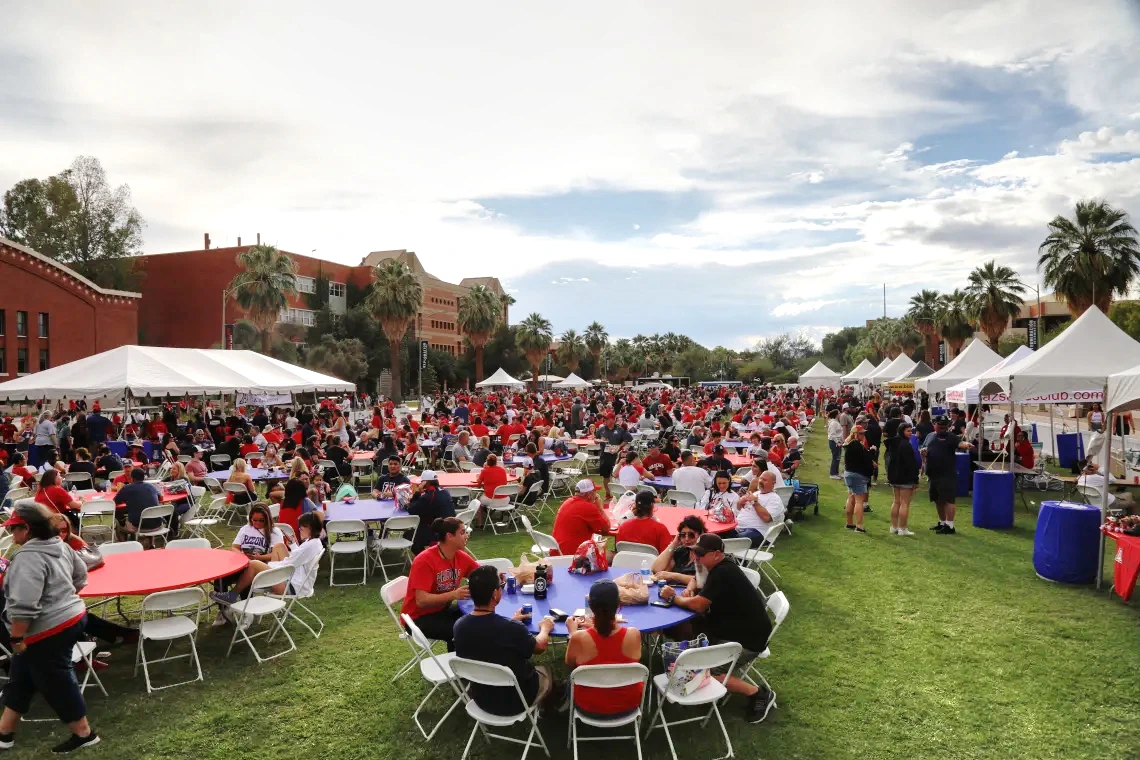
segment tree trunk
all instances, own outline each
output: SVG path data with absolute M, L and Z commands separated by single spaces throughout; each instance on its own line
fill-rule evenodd
M 389 338 L 391 371 L 391 380 L 390 397 L 393 402 L 397 404 L 402 402 L 401 376 L 402 374 L 402 341 L 398 340 L 394 341 Z
M 995 353 L 999 353 L 1000 332 L 994 333 L 995 332 L 986 331 L 987 341 L 988 345 Z
M 270 352 L 270 346 L 271 332 L 272 328 L 262 328 L 260 337 L 261 343 L 261 354 L 268 356 Z
M 579 360 L 574 360 L 571 362 L 567 362 L 566 365 L 568 369 L 571 374 L 575 373 L 579 365 Z
M 539 376 L 541 360 L 538 362 L 532 362 L 532 389 L 534 392 L 538 392 Z
M 476 344 L 474 347 L 474 355 L 475 383 L 480 382 L 483 378 L 483 358 L 484 346 Z

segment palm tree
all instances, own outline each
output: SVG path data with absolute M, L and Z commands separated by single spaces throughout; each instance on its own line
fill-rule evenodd
M 458 325 L 474 349 L 475 383 L 483 379 L 483 356 L 484 348 L 494 335 L 503 306 L 501 299 L 484 285 L 476 284 L 459 300 L 458 317 Z
M 537 391 L 541 363 L 548 353 L 553 339 L 552 327 L 549 321 L 537 313 L 531 313 L 518 327 L 516 338 L 516 343 L 526 356 L 532 368 L 532 386 Z
M 597 378 L 601 376 L 601 369 L 600 360 L 602 352 L 608 345 L 608 334 L 603 325 L 594 320 L 586 329 L 584 333 L 585 342 L 593 358 L 594 366 L 594 373 Z
M 423 288 L 415 274 L 401 261 L 392 259 L 373 268 L 373 288 L 367 299 L 368 309 L 380 323 L 383 331 L 389 342 L 391 366 L 391 397 L 397 404 L 402 400 L 401 384 L 402 360 L 402 341 L 410 326 L 416 318 L 423 302 Z
M 1094 304 L 1107 315 L 1114 295 L 1124 295 L 1131 283 L 1140 273 L 1140 249 L 1137 245 L 1136 230 L 1128 221 L 1127 213 L 1108 205 L 1104 200 L 1085 200 L 1076 202 L 1074 220 L 1058 215 L 1048 225 L 1050 233 L 1039 248 L 1038 268 L 1044 270 L 1043 284 L 1064 296 L 1073 318 L 1077 317 Z
M 913 323 L 915 328 L 923 337 L 925 363 L 936 369 L 938 368 L 935 349 L 938 333 L 937 319 L 940 295 L 936 290 L 924 289 L 917 294 L 911 297 L 906 315 Z
M 999 340 L 1009 321 L 1019 315 L 1026 290 L 1013 269 L 991 260 L 973 271 L 969 276 L 966 292 L 971 320 L 987 337 L 987 343 L 996 353 Z
M 514 305 L 517 301 L 511 294 L 503 292 L 499 297 L 501 309 L 502 322 L 506 325 L 509 321 L 509 307 Z
M 611 355 L 611 367 L 614 377 L 619 380 L 627 376 L 630 372 L 630 368 L 636 360 L 634 349 L 630 340 L 622 338 L 616 341 L 612 348 Z
M 296 281 L 296 262 L 287 254 L 282 253 L 273 245 L 256 245 L 237 255 L 236 261 L 243 269 L 235 275 L 226 289 L 232 291 L 236 300 L 261 333 L 261 352 L 268 355 L 273 329 L 284 310 L 288 308 L 289 298 L 297 296 Z
M 956 356 L 960 352 L 966 340 L 974 334 L 974 329 L 970 322 L 968 299 L 967 293 L 958 288 L 951 293 L 940 296 L 936 320 L 939 332 L 949 345 Z
M 559 362 L 568 368 L 571 373 L 575 373 L 581 361 L 589 351 L 582 337 L 572 329 L 567 329 L 559 339 L 560 345 L 557 351 L 557 357 Z

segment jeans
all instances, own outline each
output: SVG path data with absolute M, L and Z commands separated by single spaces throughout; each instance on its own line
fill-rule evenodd
M 839 476 L 839 460 L 842 449 L 841 445 L 834 441 L 828 440 L 829 446 L 831 451 L 830 476 Z
M 757 529 L 751 528 L 741 528 L 737 527 L 735 530 L 737 537 L 747 538 L 750 539 L 752 548 L 758 547 L 764 538 L 764 533 Z
M 11 659 L 10 680 L 5 686 L 3 693 L 3 705 L 21 714 L 27 714 L 32 699 L 37 693 L 41 694 L 63 723 L 71 723 L 86 716 L 86 707 L 72 664 L 72 651 L 75 644 L 81 639 L 84 623 L 80 621 L 57 633 L 27 646 L 23 653 L 14 654 Z

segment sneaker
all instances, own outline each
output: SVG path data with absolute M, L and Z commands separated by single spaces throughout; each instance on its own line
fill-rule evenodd
M 14 740 L 15 736 L 14 733 L 0 733 L 0 749 L 5 750 L 11 749 L 14 745 Z
M 855 526 L 852 524 L 848 524 L 844 527 L 849 530 L 855 530 Z
M 913 536 L 915 535 L 911 530 L 901 528 L 897 530 L 897 535 L 902 536 Z
M 940 522 L 930 527 L 929 530 L 935 531 L 939 531 L 943 527 L 943 523 Z
M 956 534 L 955 528 L 951 527 L 947 525 L 943 524 L 936 531 L 937 534 Z
M 758 723 L 764 721 L 772 708 L 776 707 L 776 694 L 772 691 L 768 690 L 758 692 L 751 697 L 746 708 L 746 720 L 750 723 Z
M 871 513 L 872 511 L 871 506 L 866 504 L 863 508 L 863 512 L 866 514 L 867 513 Z
M 899 532 L 899 529 L 895 527 L 891 527 L 889 530 L 890 535 L 891 534 L 895 534 Z
M 856 533 L 865 534 L 868 532 L 862 527 L 855 527 L 854 529 Z
M 80 737 L 74 734 L 66 741 L 55 746 L 51 751 L 55 754 L 65 754 L 79 749 L 97 744 L 101 741 L 97 733 L 91 732 L 87 737 Z
M 221 627 L 226 625 L 229 621 L 229 620 L 224 611 L 219 610 L 216 617 L 211 623 L 211 627 Z
M 840 480 L 844 479 L 841 476 L 837 475 L 832 475 L 831 474 L 830 479 L 835 480 Z
M 240 599 L 240 595 L 235 591 L 228 591 L 224 592 L 210 592 L 210 599 L 219 604 L 230 605 L 237 603 Z

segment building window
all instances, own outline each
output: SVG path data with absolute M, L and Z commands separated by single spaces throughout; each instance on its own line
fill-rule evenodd
M 315 294 L 316 290 L 315 282 L 314 278 L 296 275 L 295 278 L 295 283 L 297 291 L 301 293 Z
M 6 351 L 4 347 L 0 347 L 0 375 L 7 375 L 6 358 Z
M 0 308 L 0 336 L 4 336 L 6 333 L 6 312 Z
M 17 374 L 28 374 L 28 354 L 26 348 L 17 348 Z
M 342 298 L 346 296 L 346 285 L 343 283 L 329 281 L 329 297 L 335 297 Z
M 44 312 L 38 312 L 38 338 L 49 338 L 49 314 Z
M 17 311 L 17 331 L 16 333 L 17 337 L 26 337 L 27 335 L 28 312 L 24 311 Z
M 280 322 L 295 324 L 310 327 L 314 325 L 315 321 L 315 312 L 310 310 L 290 308 L 282 311 L 279 318 Z
M 39 354 L 39 371 L 46 371 L 49 367 L 49 353 L 48 349 L 40 349 Z

